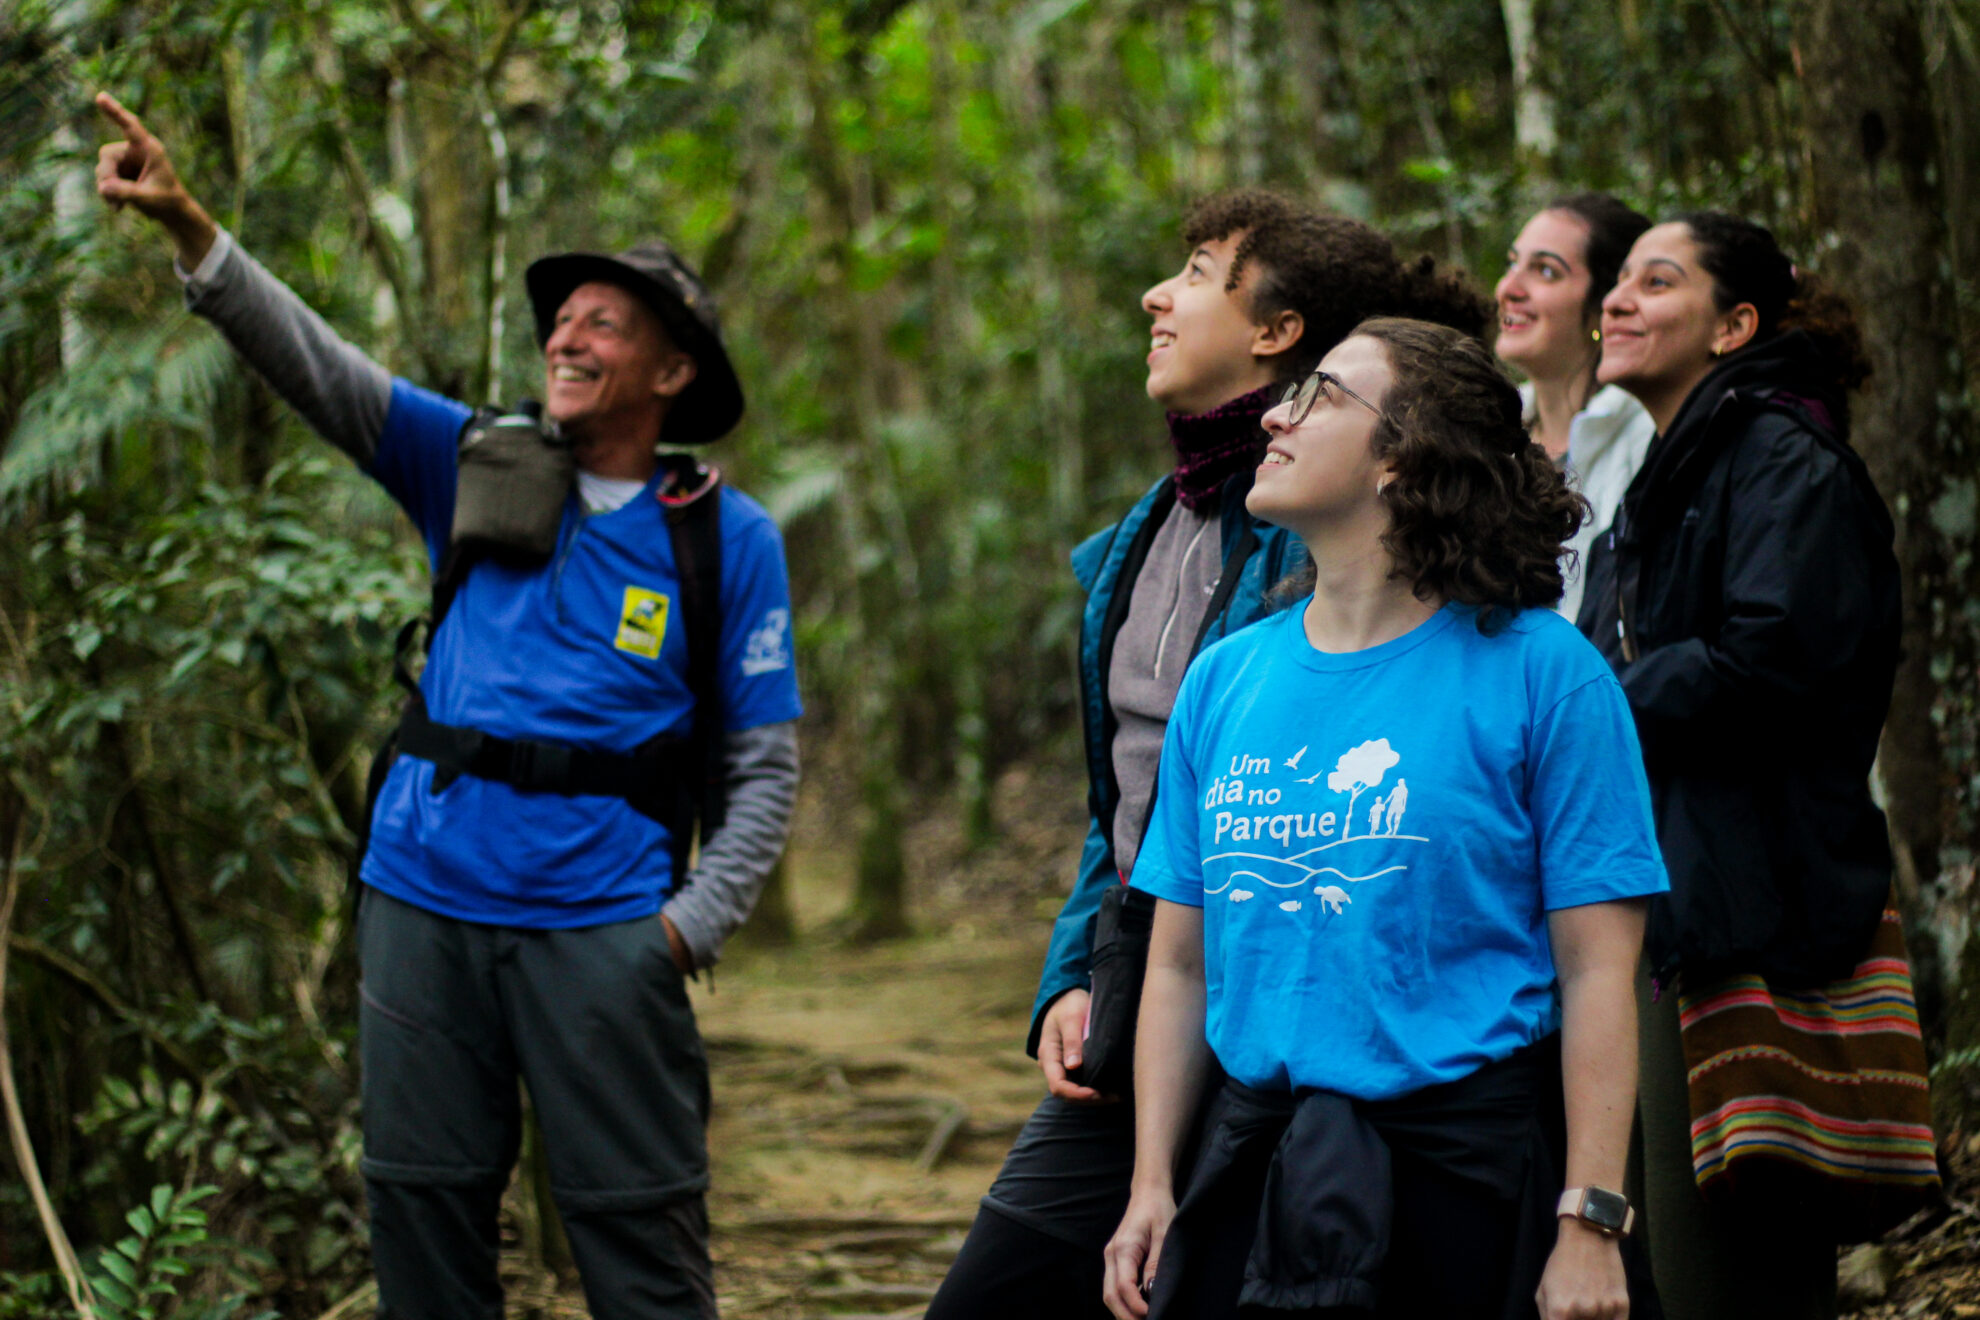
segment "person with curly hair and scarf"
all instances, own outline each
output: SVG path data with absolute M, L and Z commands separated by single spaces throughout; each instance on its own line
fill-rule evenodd
M 1442 327 L 1388 318 L 1364 323 L 1263 419 L 1271 440 L 1247 501 L 1251 512 L 1298 535 L 1313 562 L 1287 585 L 1298 605 L 1209 649 L 1185 677 L 1165 741 L 1154 820 L 1131 882 L 1158 898 L 1137 1038 L 1137 1152 L 1129 1208 L 1107 1249 L 1106 1300 L 1115 1317 L 1205 1320 L 1259 1314 L 1475 1317 L 1626 1317 L 1631 1301 L 1619 1244 L 1633 1217 L 1621 1193 L 1635 1091 L 1634 980 L 1647 897 L 1667 888 L 1629 707 L 1602 656 L 1551 608 L 1562 592 L 1560 553 L 1586 506 L 1523 426 L 1519 395 L 1482 343 Z M 1174 1172 L 1212 1068 L 1223 1071 L 1180 1197 Z
M 1090 1032 L 1099 913 L 1133 870 L 1153 796 L 1164 731 L 1183 674 L 1203 647 L 1270 614 L 1269 588 L 1295 567 L 1302 552 L 1296 538 L 1247 512 L 1245 498 L 1267 439 L 1259 421 L 1281 392 L 1368 315 L 1410 315 L 1482 334 L 1491 306 L 1459 275 L 1426 256 L 1405 262 L 1388 239 L 1363 223 L 1325 214 L 1271 191 L 1241 190 L 1205 198 L 1185 217 L 1181 268 L 1146 291 L 1140 304 L 1151 320 L 1145 392 L 1166 413 L 1169 468 L 1126 515 L 1073 550 L 1073 569 L 1086 596 L 1078 661 L 1089 781 L 1087 834 L 1076 878 L 1046 952 L 1028 1046 L 1039 1062 L 1049 1092 L 1020 1133 L 928 1313 L 928 1320 L 1103 1320 L 1101 1251 L 1127 1203 L 1136 1119 L 1123 1066 L 1100 1066 L 1100 1038 Z M 1138 992 L 1138 967 L 1114 958 L 1116 1005 Z M 1131 1029 L 1131 1010 L 1116 1015 Z

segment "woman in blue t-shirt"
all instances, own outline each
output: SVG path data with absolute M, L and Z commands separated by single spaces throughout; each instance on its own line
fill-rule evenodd
M 1631 715 L 1608 665 L 1551 606 L 1563 589 L 1558 555 L 1586 507 L 1523 429 L 1518 393 L 1478 340 L 1418 321 L 1367 321 L 1263 420 L 1273 438 L 1248 501 L 1251 511 L 1300 535 L 1320 570 L 1292 588 L 1309 599 L 1209 649 L 1186 675 L 1164 747 L 1155 816 L 1132 882 L 1159 898 L 1138 1031 L 1136 1171 L 1131 1205 L 1108 1250 L 1107 1303 L 1117 1316 L 1220 1317 L 1246 1310 L 1455 1317 L 1515 1315 L 1537 1294 L 1544 1317 L 1622 1317 L 1629 1308 L 1618 1243 L 1631 1215 L 1620 1194 L 1635 1087 L 1634 971 L 1643 934 L 1643 897 L 1666 889 Z M 1214 1056 L 1228 1079 L 1213 1100 L 1180 1203 L 1172 1175 Z

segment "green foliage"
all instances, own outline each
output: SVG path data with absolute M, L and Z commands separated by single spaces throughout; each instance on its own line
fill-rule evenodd
M 201 1186 L 182 1191 L 164 1183 L 153 1188 L 148 1201 L 131 1209 L 124 1218 L 133 1231 L 99 1253 L 89 1276 L 101 1315 L 110 1320 L 226 1320 L 238 1311 L 243 1299 L 238 1296 L 202 1305 L 179 1304 L 179 1282 L 196 1269 L 207 1240 L 207 1217 L 197 1204 L 219 1190 L 213 1186 Z
M 209 1185 L 180 1188 L 161 1183 L 122 1217 L 130 1232 L 98 1250 L 83 1266 L 97 1315 L 104 1320 L 229 1320 L 241 1312 L 246 1296 L 238 1291 L 215 1296 L 183 1295 L 189 1281 L 215 1275 L 215 1263 L 226 1256 L 209 1237 L 207 1213 L 200 1204 L 220 1191 Z M 0 1320 L 51 1320 L 72 1314 L 58 1273 L 49 1271 L 28 1275 L 0 1273 Z M 254 1320 L 268 1320 L 274 1313 L 265 1311 Z
M 142 428 L 199 433 L 208 426 L 215 397 L 239 368 L 231 351 L 212 331 L 186 337 L 187 322 L 177 321 L 152 329 L 133 330 L 94 350 L 91 373 L 57 376 L 25 401 L 0 462 L 0 510 L 18 510 L 38 494 L 88 485 L 103 465 L 105 447 Z
M 509 0 L 22 0 L 0 16 L 0 607 L 0 820 L 22 813 L 21 898 L 9 1004 L 23 1096 L 51 1184 L 78 1239 L 136 1265 L 117 1206 L 157 1183 L 210 1186 L 208 1254 L 135 1238 L 145 1261 L 186 1260 L 205 1297 L 241 1291 L 290 1315 L 320 1311 L 363 1271 L 352 1050 L 356 987 L 342 893 L 369 752 L 390 721 L 389 639 L 422 602 L 425 554 L 386 500 L 240 369 L 217 336 L 186 315 L 158 233 L 94 204 L 87 174 L 104 131 L 86 100 L 106 87 L 144 114 L 211 211 L 350 340 L 417 382 L 476 402 L 535 394 L 542 382 L 519 273 L 543 251 L 619 248 L 656 229 L 676 239 L 710 279 L 751 405 L 715 460 L 778 517 L 789 547 L 811 738 L 844 759 L 864 810 L 862 920 L 874 931 L 899 929 L 900 829 L 926 796 L 959 793 L 977 838 L 994 835 L 989 788 L 1013 759 L 1072 747 L 1078 720 L 1070 675 L 1080 607 L 1064 558 L 1167 466 L 1162 424 L 1142 391 L 1143 290 L 1175 267 L 1181 208 L 1209 190 L 1264 182 L 1319 201 L 1490 279 L 1527 209 L 1554 190 L 1606 187 L 1655 212 L 1709 201 L 1803 232 L 1789 6 L 1634 0 L 1604 7 L 1535 0 L 1560 150 L 1536 165 L 1513 150 L 1513 81 L 1500 0 L 1268 0 L 1151 5 L 1135 0 L 583 0 L 554 6 Z M 44 1274 L 0 1290 L 0 1317 L 57 1307 Z M 25 1205 L 0 1188 L 0 1237 L 35 1240 Z M 1930 7 L 1970 46 L 1968 3 Z M 505 150 L 508 211 L 493 185 Z

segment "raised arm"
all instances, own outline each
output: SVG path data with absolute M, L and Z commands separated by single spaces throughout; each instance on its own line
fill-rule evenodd
M 265 270 L 222 231 L 179 179 L 162 142 L 133 114 L 106 93 L 98 93 L 96 104 L 124 136 L 101 147 L 96 173 L 98 195 L 112 208 L 129 206 L 161 226 L 172 239 L 180 272 L 187 278 L 188 306 L 215 325 L 232 346 L 313 429 L 369 468 L 388 416 L 393 384 L 387 370 L 340 337 L 288 287 Z

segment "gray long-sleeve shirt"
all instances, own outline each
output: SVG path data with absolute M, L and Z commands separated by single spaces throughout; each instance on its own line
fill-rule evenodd
M 1115 861 L 1123 874 L 1131 874 L 1147 826 L 1165 733 L 1197 632 L 1222 572 L 1221 521 L 1216 507 L 1201 513 L 1177 504 L 1156 534 L 1133 586 L 1128 611 L 1115 640 L 1107 682 L 1107 696 L 1117 720 L 1112 755 L 1120 796 L 1114 819 Z
M 390 372 L 340 336 L 306 303 L 222 231 L 197 270 L 183 276 L 189 309 L 210 321 L 239 353 L 311 427 L 365 467 L 372 461 L 386 422 L 392 389 Z M 714 965 L 726 940 L 750 913 L 786 841 L 799 773 L 796 725 L 788 720 L 728 734 L 723 745 L 729 797 L 725 824 L 704 841 L 685 887 L 678 886 L 663 910 L 684 938 L 698 966 Z

